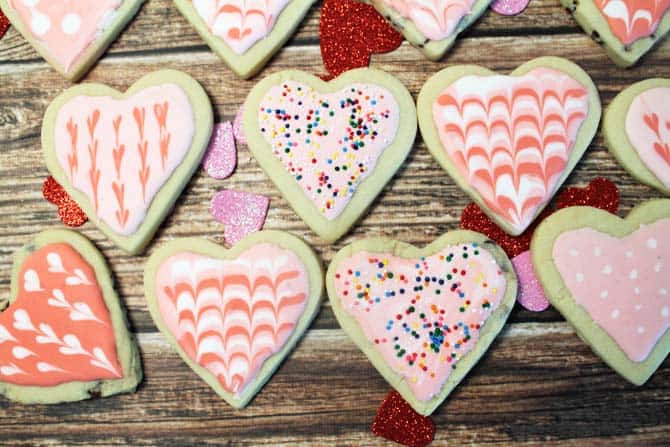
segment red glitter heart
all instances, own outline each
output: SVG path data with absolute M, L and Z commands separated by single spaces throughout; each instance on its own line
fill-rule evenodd
M 402 35 L 392 28 L 380 14 L 370 5 L 353 0 L 325 0 L 322 6 L 320 20 L 320 45 L 323 62 L 331 77 L 326 78 L 338 77 L 342 72 L 355 68 L 368 67 L 371 53 L 383 53 L 392 51 L 400 46 L 403 39 Z
M 421 415 L 414 410 L 401 396 L 397 391 L 391 390 L 387 395 L 378 410 L 372 425 L 372 431 L 375 435 L 380 436 L 400 444 L 410 447 L 425 447 L 433 441 L 435 432 L 435 427 L 434 423 L 430 417 Z
M 0 11 L 0 38 L 2 38 L 6 32 L 10 25 L 9 21 L 2 11 L 1 9 Z
M 42 190 L 44 198 L 58 207 L 58 214 L 60 219 L 66 226 L 73 227 L 78 227 L 84 224 L 88 219 L 86 215 L 83 211 L 69 195 L 61 185 L 50 175 L 44 182 Z
M 484 234 L 493 240 L 512 258 L 528 250 L 533 233 L 538 224 L 555 210 L 571 206 L 593 206 L 607 211 L 614 214 L 617 212 L 619 204 L 619 191 L 616 185 L 606 178 L 601 177 L 594 179 L 586 188 L 571 187 L 567 188 L 557 196 L 554 208 L 548 208 L 544 210 L 525 232 L 518 236 L 510 236 L 502 230 L 474 203 L 467 205 L 462 212 L 460 223 L 461 228 L 476 231 Z

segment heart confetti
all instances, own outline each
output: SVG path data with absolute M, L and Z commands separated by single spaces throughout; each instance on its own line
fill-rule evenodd
M 86 215 L 83 211 L 58 182 L 50 175 L 44 182 L 42 190 L 44 198 L 51 203 L 55 204 L 58 208 L 58 214 L 60 219 L 66 226 L 73 227 L 78 227 L 84 224 L 88 219 Z
M 0 11 L 0 38 L 2 38 L 8 29 L 10 25 L 9 21 L 2 11 L 1 9 Z
M 332 77 L 336 77 L 345 71 L 355 68 L 368 67 L 372 53 L 383 53 L 392 51 L 399 47 L 403 40 L 402 35 L 390 26 L 382 16 L 377 12 L 373 6 L 352 0 L 325 0 L 322 7 L 320 22 L 320 42 L 322 59 L 326 68 Z
M 376 435 L 409 447 L 425 447 L 433 441 L 435 432 L 435 424 L 429 416 L 423 416 L 416 412 L 401 396 L 397 391 L 393 390 L 388 393 L 378 410 L 372 425 L 372 432 Z
M 204 168 L 210 177 L 217 179 L 224 179 L 232 175 L 237 163 L 237 156 L 233 129 L 233 125 L 227 121 L 215 125 L 212 134 L 210 142 L 202 163 Z
M 530 311 L 536 312 L 540 312 L 545 310 L 549 307 L 549 303 L 536 275 L 532 263 L 530 251 L 525 251 L 512 259 L 512 263 L 517 274 L 519 282 L 519 292 L 516 300 L 525 308 Z
M 242 121 L 243 117 L 244 108 L 245 107 L 241 106 L 238 111 L 235 117 L 233 124 L 233 133 L 236 143 L 245 145 L 247 144 L 243 129 Z
M 225 225 L 224 236 L 226 242 L 233 245 L 250 233 L 256 232 L 263 228 L 269 204 L 269 199 L 264 196 L 248 192 L 232 190 L 222 190 L 215 194 L 211 203 L 211 213 L 214 218 Z
M 509 16 L 513 16 L 519 14 L 525 10 L 529 4 L 530 0 L 495 0 L 491 5 L 491 9 L 497 13 L 503 15 Z

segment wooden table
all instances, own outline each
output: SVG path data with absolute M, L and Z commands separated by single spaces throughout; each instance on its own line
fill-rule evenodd
M 142 272 L 146 256 L 127 256 L 111 244 L 90 222 L 79 230 L 94 241 L 109 260 L 143 354 L 145 378 L 137 393 L 57 406 L 21 406 L 0 398 L 0 444 L 8 446 L 57 445 L 159 445 L 163 446 L 212 445 L 384 445 L 388 442 L 371 434 L 370 425 L 377 408 L 390 388 L 339 327 L 328 303 L 297 348 L 246 410 L 236 411 L 215 395 L 180 359 L 154 327 L 142 294 Z M 507 327 L 481 361 L 433 416 L 437 429 L 435 445 L 670 445 L 670 362 L 666 361 L 646 385 L 638 388 L 627 383 L 595 356 L 554 309 L 532 314 L 516 306 Z M 458 226 L 460 211 L 470 201 L 438 166 L 419 139 L 408 160 L 355 229 L 335 245 L 325 244 L 298 218 L 268 180 L 245 146 L 239 147 L 239 166 L 233 177 L 219 182 L 199 172 L 190 183 L 145 255 L 166 240 L 186 236 L 202 236 L 222 243 L 223 227 L 209 215 L 209 200 L 219 188 L 237 188 L 270 196 L 271 206 L 265 228 L 287 230 L 305 238 L 327 263 L 339 248 L 361 237 L 388 236 L 421 245 Z M 533 0 L 527 11 L 518 17 L 503 17 L 489 11 L 461 40 L 442 63 L 430 63 L 408 44 L 389 54 L 374 56 L 372 65 L 396 75 L 415 96 L 428 76 L 449 64 L 477 63 L 505 74 L 530 58 L 546 55 L 564 56 L 580 64 L 595 80 L 605 105 L 624 87 L 651 76 L 670 77 L 670 38 L 648 55 L 637 68 L 626 70 L 613 67 L 602 49 L 586 36 L 556 0 Z M 41 60 L 17 32 L 11 28 L 0 45 L 0 299 L 8 298 L 12 255 L 39 230 L 62 227 L 54 207 L 42 198 L 41 185 L 48 173 L 42 159 L 39 136 L 43 112 L 52 99 L 70 85 Z M 232 119 L 249 89 L 259 78 L 241 82 L 212 53 L 169 0 L 150 0 L 85 80 L 105 83 L 122 90 L 147 72 L 167 67 L 186 71 L 202 83 L 213 100 L 217 120 Z M 620 186 L 623 213 L 642 200 L 659 195 L 627 175 L 604 148 L 600 134 L 566 183 L 583 186 L 597 176 L 605 176 Z M 292 40 L 262 72 L 263 76 L 289 67 L 324 74 L 318 46 L 319 5 L 314 6 Z

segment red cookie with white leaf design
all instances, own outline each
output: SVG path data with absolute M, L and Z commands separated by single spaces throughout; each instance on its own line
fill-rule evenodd
M 656 78 L 636 83 L 625 89 L 611 102 L 606 111 L 603 123 L 605 142 L 609 150 L 629 173 L 638 180 L 660 191 L 666 195 L 670 195 L 670 106 L 670 79 Z
M 479 66 L 454 66 L 441 71 L 430 78 L 420 92 L 417 105 L 420 129 L 424 140 L 432 155 L 456 182 L 498 226 L 511 235 L 519 235 L 527 228 L 547 204 L 581 158 L 596 133 L 601 115 L 601 107 L 597 89 L 588 74 L 568 60 L 552 57 L 542 57 L 524 64 L 507 76 L 499 75 Z
M 534 268 L 551 304 L 559 310 L 580 336 L 607 364 L 632 383 L 640 385 L 646 382 L 670 352 L 670 279 L 670 200 L 659 199 L 645 202 L 633 209 L 624 220 L 603 210 L 590 207 L 569 207 L 554 213 L 539 225 L 533 237 L 531 251 Z
M 235 408 L 243 408 L 255 396 L 293 348 L 318 312 L 323 291 L 323 273 L 320 261 L 309 246 L 292 234 L 275 231 L 261 231 L 248 236 L 228 250 L 214 243 L 200 239 L 182 239 L 169 242 L 154 252 L 146 264 L 144 280 L 145 293 L 151 314 L 157 326 L 189 366 L 226 401 Z
M 103 396 L 134 391 L 142 376 L 139 352 L 128 330 L 123 309 L 113 288 L 111 275 L 102 256 L 90 241 L 74 232 L 63 230 L 52 230 L 39 233 L 33 241 L 17 254 L 13 270 L 10 303 L 0 314 L 0 393 L 13 400 L 28 403 L 54 403 L 82 400 L 98 395 Z
M 68 89 L 52 102 L 45 113 L 42 130 L 43 152 L 47 167 L 53 176 L 99 228 L 120 247 L 131 254 L 139 253 L 151 239 L 198 166 L 208 145 L 213 126 L 212 109 L 208 96 L 197 81 L 182 72 L 164 69 L 144 76 L 124 94 L 101 84 L 84 84 Z

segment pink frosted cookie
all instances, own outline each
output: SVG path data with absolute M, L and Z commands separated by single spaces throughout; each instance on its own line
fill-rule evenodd
M 431 77 L 421 89 L 417 105 L 421 133 L 429 150 L 442 167 L 497 225 L 511 235 L 519 235 L 527 228 L 548 203 L 583 155 L 597 131 L 601 110 L 597 89 L 588 75 L 581 68 L 567 60 L 553 57 L 543 57 L 525 63 L 509 75 L 498 75 L 484 68 L 475 66 L 454 66 L 443 70 Z
M 640 386 L 654 373 L 670 351 L 670 283 L 670 200 L 652 200 L 636 206 L 624 220 L 602 210 L 589 207 L 572 207 L 561 210 L 544 220 L 536 230 L 532 242 L 531 249 L 534 267 L 549 300 L 565 317 L 578 333 L 607 364 L 632 383 Z
M 655 188 L 666 195 L 670 195 L 670 79 L 657 78 L 639 82 L 627 88 L 614 98 L 606 110 L 603 125 L 605 140 L 608 149 L 631 175 L 643 183 Z
M 379 70 L 367 69 L 350 70 L 331 82 L 325 82 L 307 73 L 296 71 L 283 71 L 267 77 L 253 88 L 244 105 L 243 127 L 248 146 L 261 166 L 299 216 L 321 237 L 330 242 L 337 240 L 355 223 L 403 163 L 413 144 L 416 131 L 416 115 L 413 98 L 397 79 Z
M 646 53 L 652 49 L 670 30 L 670 0 L 561 0 L 561 2 L 573 15 L 582 28 L 597 42 L 602 45 L 610 58 L 619 66 L 626 67 L 633 65 Z
M 40 55 L 64 76 L 73 81 L 77 80 L 87 72 L 93 64 L 97 61 L 140 8 L 145 0 L 112 0 L 90 1 L 55 0 L 0 0 L 0 7 L 20 33 L 27 39 Z
M 249 235 L 229 250 L 203 239 L 182 239 L 169 242 L 154 252 L 146 264 L 144 280 L 145 293 L 151 314 L 157 326 L 190 367 L 233 407 L 242 409 L 256 395 L 302 336 L 319 310 L 323 289 L 323 274 L 320 260 L 303 241 L 285 232 L 264 231 Z
M 326 280 L 329 299 L 339 323 L 384 377 L 416 411 L 424 415 L 431 414 L 466 375 L 488 348 L 507 320 L 516 300 L 517 280 L 512 264 L 500 248 L 482 234 L 462 230 L 447 233 L 423 249 L 389 239 L 363 239 L 343 248 L 335 256 L 328 269 Z
M 246 79 L 256 74 L 283 45 L 291 36 L 314 2 L 314 0 L 175 0 L 176 6 L 215 53 L 239 76 Z
M 59 403 L 134 391 L 142 376 L 139 352 L 126 326 L 125 315 L 113 287 L 111 274 L 101 254 L 89 241 L 75 232 L 63 230 L 51 230 L 40 233 L 16 255 L 12 277 L 10 300 L 7 307 L 0 313 L 0 393 L 10 399 L 26 403 Z
M 492 0 L 369 0 L 375 7 L 387 20 L 402 33 L 405 39 L 420 50 L 426 57 L 432 60 L 440 60 L 455 42 L 458 35 L 469 27 L 486 11 Z
M 100 84 L 85 84 L 68 89 L 50 104 L 45 114 L 42 130 L 42 146 L 47 167 L 53 176 L 99 228 L 120 247 L 131 254 L 139 253 L 151 239 L 198 166 L 209 142 L 213 124 L 211 104 L 207 95 L 198 82 L 186 74 L 168 69 L 149 74 L 137 81 L 125 94 Z

